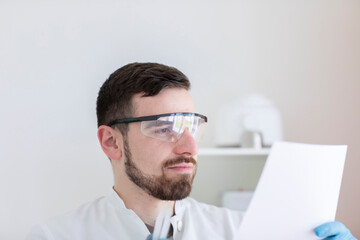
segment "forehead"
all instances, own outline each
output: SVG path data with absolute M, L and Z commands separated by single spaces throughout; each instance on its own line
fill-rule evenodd
M 142 116 L 162 114 L 166 113 L 179 112 L 195 112 L 194 104 L 192 98 L 190 94 L 187 90 L 179 88 L 172 88 L 170 89 L 163 89 L 158 95 L 149 97 L 141 97 L 142 94 L 138 94 L 134 95 L 132 101 L 134 108 L 136 117 Z

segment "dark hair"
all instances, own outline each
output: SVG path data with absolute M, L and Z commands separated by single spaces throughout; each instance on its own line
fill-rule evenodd
M 190 82 L 186 76 L 176 68 L 156 63 L 131 63 L 120 68 L 110 75 L 108 79 L 103 84 L 100 89 L 98 94 L 96 110 L 97 114 L 97 122 L 98 126 L 105 125 L 114 120 L 123 118 L 132 117 L 133 111 L 132 98 L 135 94 L 142 93 L 142 97 L 155 96 L 162 90 L 166 88 L 182 88 L 188 90 L 190 89 Z M 120 124 L 119 128 L 123 135 L 126 135 L 128 129 L 127 124 Z

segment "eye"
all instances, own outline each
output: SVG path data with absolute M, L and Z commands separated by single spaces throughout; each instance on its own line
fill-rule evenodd
M 158 135 L 167 135 L 171 133 L 171 130 L 167 127 L 163 128 L 159 128 L 155 129 L 155 133 Z

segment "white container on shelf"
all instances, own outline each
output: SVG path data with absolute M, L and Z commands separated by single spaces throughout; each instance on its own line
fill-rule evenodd
M 231 100 L 223 105 L 218 112 L 216 134 L 215 139 L 217 147 L 226 147 L 243 146 L 242 140 L 242 136 L 244 132 L 248 131 L 261 133 L 263 143 L 265 147 L 270 147 L 275 141 L 279 141 L 283 139 L 282 121 L 280 112 L 271 101 L 261 94 L 248 94 Z

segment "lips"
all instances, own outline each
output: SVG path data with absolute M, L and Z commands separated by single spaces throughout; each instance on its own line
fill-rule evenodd
M 192 171 L 193 167 L 193 164 L 191 163 L 181 163 L 183 164 L 179 164 L 168 167 L 169 170 L 171 170 L 183 172 Z

